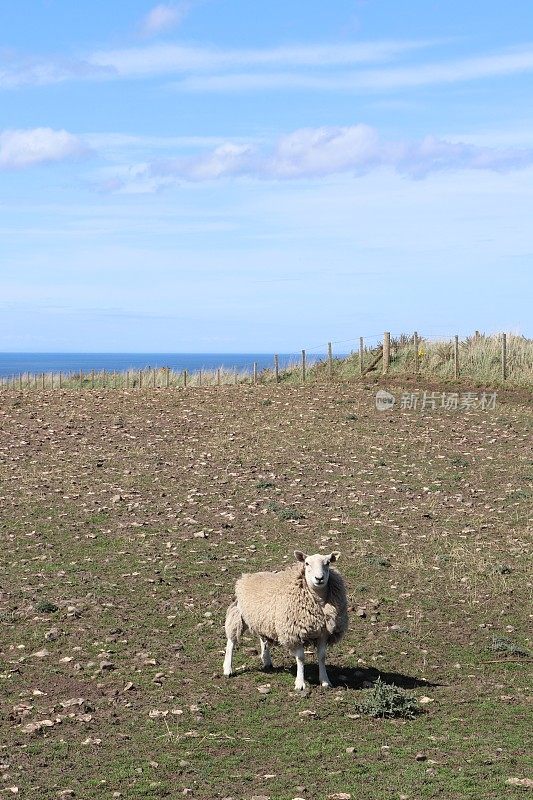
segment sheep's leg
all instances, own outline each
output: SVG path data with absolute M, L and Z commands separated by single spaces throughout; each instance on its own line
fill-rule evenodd
M 224 662 L 223 668 L 223 672 L 225 676 L 232 676 L 232 661 L 235 644 L 233 640 L 228 638 L 227 643 Z
M 306 686 L 304 678 L 304 646 L 300 646 L 293 649 L 292 652 L 296 659 L 297 669 L 297 674 L 295 684 L 295 690 L 304 690 Z
M 269 648 L 269 644 L 267 640 L 260 637 L 261 649 L 261 658 L 263 669 L 267 670 L 272 668 L 272 661 L 270 652 Z
M 322 686 L 326 688 L 331 688 L 332 686 L 326 669 L 325 660 L 327 645 L 326 639 L 321 639 L 318 644 L 317 648 L 317 652 L 319 672 L 319 680 Z
M 225 625 L 225 630 L 227 638 L 227 643 L 223 668 L 224 675 L 229 676 L 232 674 L 232 660 L 234 648 L 238 643 L 242 634 L 246 631 L 248 627 L 241 614 L 236 601 L 234 601 L 229 607 L 227 611 Z

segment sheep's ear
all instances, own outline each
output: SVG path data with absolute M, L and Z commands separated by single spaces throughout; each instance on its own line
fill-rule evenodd
M 335 551 L 331 553 L 329 557 L 330 562 L 333 563 L 337 561 L 340 557 L 341 554 L 340 551 Z
M 296 560 L 301 562 L 305 562 L 306 558 L 306 556 L 302 551 L 296 550 L 295 549 L 294 554 Z

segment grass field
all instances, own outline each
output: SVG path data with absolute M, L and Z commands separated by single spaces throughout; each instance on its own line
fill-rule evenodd
M 304 387 L 272 384 L 187 390 L 63 392 L 4 395 L 0 412 L 0 695 L 2 703 L 0 765 L 1 795 L 34 798 L 255 798 L 320 800 L 344 792 L 354 800 L 499 800 L 524 796 L 526 789 L 515 781 L 530 778 L 531 686 L 531 562 L 528 555 L 532 473 L 531 418 L 525 395 L 500 392 L 495 410 L 375 411 L 375 386 L 312 384 Z M 309 695 L 295 696 L 292 658 L 274 647 L 275 671 L 261 673 L 255 640 L 247 639 L 236 653 L 237 674 L 229 680 L 221 676 L 224 645 L 223 620 L 236 578 L 244 571 L 282 567 L 296 546 L 309 552 L 342 550 L 340 567 L 350 591 L 350 630 L 343 643 L 328 653 L 328 669 L 336 689 L 318 688 L 316 666 L 308 667 Z M 376 678 L 403 687 L 422 702 L 423 713 L 413 719 L 381 720 L 359 714 L 358 705 Z

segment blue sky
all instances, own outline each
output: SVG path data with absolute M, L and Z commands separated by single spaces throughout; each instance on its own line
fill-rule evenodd
M 0 351 L 66 351 L 287 352 L 335 341 L 343 351 L 361 336 L 417 331 L 433 336 L 507 330 L 532 335 L 531 266 L 533 259 L 533 6 L 530 1 L 468 3 L 451 0 L 358 0 L 252 3 L 241 0 L 186 0 L 166 3 L 52 0 L 5 0 L 0 7 Z

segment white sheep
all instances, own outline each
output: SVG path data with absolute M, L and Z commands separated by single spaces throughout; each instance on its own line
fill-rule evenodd
M 237 580 L 235 588 L 236 599 L 227 610 L 225 627 L 227 643 L 224 665 L 224 675 L 231 676 L 233 651 L 241 636 L 247 629 L 259 636 L 261 645 L 261 657 L 263 668 L 268 669 L 272 667 L 269 645 L 277 643 L 287 646 L 296 659 L 297 669 L 295 689 L 302 690 L 306 687 L 304 676 L 304 647 L 311 645 L 316 647 L 318 659 L 320 684 L 324 687 L 331 687 L 325 664 L 326 649 L 328 644 L 333 644 L 341 639 L 348 627 L 347 600 L 344 583 L 337 570 L 330 570 L 330 563 L 336 562 L 341 553 L 306 555 L 300 551 L 293 551 L 297 562 L 282 571 L 244 574 Z

